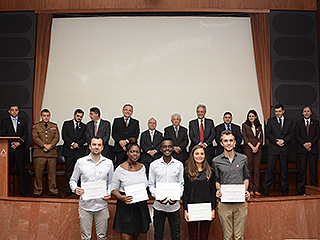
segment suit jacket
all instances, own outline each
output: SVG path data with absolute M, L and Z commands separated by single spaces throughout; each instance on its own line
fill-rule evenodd
M 108 151 L 109 153 L 109 147 L 110 131 L 110 122 L 106 120 L 100 119 L 100 123 L 98 127 L 97 134 L 98 136 L 102 138 L 103 142 L 104 148 L 102 152 L 102 155 L 106 157 L 109 157 Z M 94 138 L 94 121 L 89 121 L 87 124 L 86 131 L 85 136 L 86 134 L 86 140 L 89 146 L 92 138 L 93 136 Z
M 244 123 L 242 125 L 242 134 L 244 141 L 244 148 L 249 148 L 251 149 L 249 145 L 248 146 L 249 141 L 252 145 L 256 146 L 259 141 L 260 143 L 260 144 L 259 148 L 261 149 L 263 142 L 263 135 L 262 128 L 260 127 L 254 129 L 256 129 L 256 133 L 255 137 L 251 128 L 248 124 Z
M 160 158 L 162 155 L 161 151 L 160 153 L 160 148 L 163 137 L 162 133 L 160 131 L 156 130 L 155 130 L 153 138 L 153 142 L 151 142 L 151 136 L 149 130 L 149 129 L 143 132 L 142 132 L 140 140 L 140 145 L 142 149 L 142 153 L 141 162 L 151 162 L 156 159 Z M 151 157 L 147 152 L 150 150 L 155 150 L 158 152 L 153 156 L 155 157 Z
M 56 124 L 52 122 L 48 122 L 47 129 L 44 124 L 41 120 L 40 122 L 34 124 L 32 130 L 32 136 L 35 146 L 34 144 L 34 149 L 33 156 L 36 157 L 49 157 L 56 158 L 57 156 L 57 152 L 56 145 L 59 141 L 59 133 L 57 124 Z M 53 145 L 53 148 L 47 152 L 46 153 L 43 149 L 44 144 L 49 144 Z
M 26 149 L 26 143 L 28 136 L 28 125 L 27 121 L 19 116 L 18 117 L 17 128 L 17 132 L 14 131 L 13 123 L 12 122 L 10 117 L 4 118 L 1 122 L 1 136 L 21 137 L 23 141 L 19 147 L 15 149 L 9 147 L 9 153 L 15 153 L 13 152 L 20 153 L 25 153 Z
M 204 118 L 204 142 L 207 146 L 206 151 L 207 154 L 214 154 L 214 149 L 212 143 L 215 138 L 214 123 L 212 119 L 210 119 Z M 200 130 L 199 126 L 198 119 L 194 119 L 189 122 L 189 135 L 191 142 L 191 144 L 189 148 L 190 153 L 194 146 L 199 144 L 200 142 Z
M 186 148 L 189 142 L 187 134 L 187 129 L 184 127 L 180 125 L 179 128 L 178 135 L 178 139 L 176 136 L 175 131 L 173 125 L 169 126 L 164 129 L 164 137 L 172 139 L 173 141 L 174 146 L 176 146 L 180 147 L 181 151 L 178 155 L 174 151 L 172 154 L 173 158 L 180 160 L 182 162 L 186 161 L 188 158 L 188 154 Z
M 112 136 L 115 142 L 114 148 L 114 152 L 122 152 L 123 150 L 120 145 L 119 142 L 121 140 L 128 140 L 131 138 L 136 138 L 138 141 L 138 137 L 140 132 L 139 121 L 135 119 L 132 118 L 131 117 L 127 128 L 123 117 L 118 117 L 120 118 L 115 118 L 112 127 Z
M 86 126 L 84 123 L 80 122 L 79 126 L 79 130 L 75 134 L 75 129 L 74 120 L 68 120 L 70 121 L 66 121 L 63 123 L 62 132 L 62 138 L 64 142 L 62 150 L 62 155 L 66 157 L 69 157 L 74 156 L 75 158 L 79 158 L 85 155 L 85 153 L 86 149 L 84 145 L 86 142 Z M 72 142 L 78 143 L 79 147 L 79 148 L 74 149 L 70 149 L 71 143 L 74 143 Z
M 269 118 L 267 123 L 266 130 L 266 136 L 269 141 L 268 150 L 268 154 L 273 155 L 279 155 L 280 153 L 286 156 L 289 155 L 290 147 L 289 148 L 289 143 L 293 140 L 294 134 L 294 130 L 293 123 L 291 119 L 285 117 L 284 120 L 283 128 L 282 132 L 280 126 L 276 117 L 271 117 L 273 118 Z M 284 146 L 282 147 L 278 146 L 276 143 L 276 139 L 283 139 L 284 141 Z
M 303 144 L 307 142 L 311 142 L 312 144 L 311 149 L 311 153 L 314 154 L 318 154 L 318 150 L 319 130 L 319 121 L 311 118 L 310 120 L 309 131 L 309 138 L 307 135 L 307 130 L 306 128 L 304 119 L 301 119 L 296 122 L 295 129 L 295 138 L 298 144 L 297 149 L 297 153 L 308 153 L 308 152 L 303 146 Z
M 231 123 L 231 131 L 235 137 L 236 141 L 235 151 L 237 152 L 241 152 L 241 148 L 240 148 L 242 141 L 242 136 L 240 126 L 235 124 Z M 216 139 L 217 147 L 215 156 L 221 154 L 224 150 L 220 143 L 221 132 L 225 130 L 226 130 L 225 127 L 224 123 L 220 123 L 222 124 L 217 125 L 215 129 Z

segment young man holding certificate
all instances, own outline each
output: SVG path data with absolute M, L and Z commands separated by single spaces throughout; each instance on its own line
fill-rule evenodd
M 153 206 L 154 210 L 154 226 L 155 230 L 154 237 L 155 240 L 162 240 L 164 233 L 164 226 L 166 218 L 168 218 L 170 227 L 171 239 L 176 240 L 180 239 L 180 205 L 179 201 L 183 193 L 184 184 L 183 173 L 183 165 L 180 161 L 175 159 L 171 156 L 174 149 L 173 142 L 170 138 L 164 138 L 161 144 L 160 150 L 163 155 L 161 158 L 151 163 L 149 174 L 149 189 L 152 195 L 155 199 Z
M 247 204 L 245 200 L 250 198 L 250 194 L 248 191 L 249 178 L 248 163 L 247 157 L 234 151 L 234 149 L 236 142 L 235 138 L 231 131 L 227 130 L 221 132 L 220 143 L 224 149 L 223 153 L 213 159 L 213 165 L 216 177 L 216 190 L 217 188 L 216 196 L 221 199 L 217 209 L 219 218 L 224 234 L 224 239 L 233 239 L 233 234 L 236 239 L 243 239 L 245 225 L 247 214 Z
M 92 137 L 89 147 L 91 152 L 90 154 L 77 160 L 70 182 L 71 190 L 78 195 L 80 195 L 79 206 L 79 214 L 81 230 L 81 239 L 91 239 L 92 225 L 93 218 L 94 219 L 96 228 L 97 239 L 107 239 L 107 230 L 109 215 L 108 205 L 107 200 L 110 199 L 111 188 L 113 173 L 113 164 L 111 160 L 106 158 L 101 155 L 103 148 L 103 141 L 101 137 Z M 80 177 L 81 179 L 81 187 L 76 186 Z

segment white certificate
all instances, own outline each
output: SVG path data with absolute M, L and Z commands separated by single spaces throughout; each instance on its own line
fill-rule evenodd
M 106 181 L 104 180 L 100 181 L 90 182 L 81 183 L 81 188 L 85 189 L 84 190 L 84 194 L 82 195 L 82 199 L 84 200 L 88 200 L 92 199 L 103 198 L 105 195 L 106 197 Z
M 164 182 L 157 182 L 156 185 L 156 200 L 163 200 L 166 198 L 173 200 L 180 200 L 180 195 L 181 191 L 180 187 L 180 183 Z
M 221 194 L 222 192 L 221 202 L 245 202 L 245 185 L 243 184 L 224 184 L 226 185 L 221 185 Z
M 198 221 L 211 220 L 212 216 L 212 214 L 211 203 L 198 203 L 194 204 L 188 204 L 188 208 L 189 220 L 192 221 Z
M 140 183 L 142 184 L 136 184 L 124 187 L 126 196 L 132 196 L 133 198 L 131 202 L 130 201 L 131 205 L 133 203 L 144 201 L 149 199 L 148 196 L 146 189 L 145 183 Z

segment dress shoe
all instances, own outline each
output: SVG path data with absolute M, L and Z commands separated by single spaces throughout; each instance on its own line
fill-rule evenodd
M 66 197 L 68 197 L 74 194 L 72 192 L 68 192 L 67 193 L 66 192 L 64 196 Z
M 34 196 L 32 197 L 36 198 L 40 198 L 40 195 L 38 194 L 34 194 Z
M 270 193 L 266 190 L 263 190 L 262 193 L 266 196 L 270 195 L 268 194 Z
M 29 196 L 26 192 L 22 191 L 18 193 L 23 197 L 28 197 Z
M 62 197 L 62 195 L 58 193 L 56 194 L 50 194 L 50 196 L 58 197 Z
M 252 192 L 250 192 L 250 196 L 253 196 L 255 194 Z
M 304 195 L 304 193 L 300 191 L 296 191 L 295 195 Z
M 253 193 L 257 196 L 260 196 L 261 195 L 260 192 L 257 191 Z
M 281 191 L 282 194 L 286 196 L 288 195 L 288 192 L 286 191 Z

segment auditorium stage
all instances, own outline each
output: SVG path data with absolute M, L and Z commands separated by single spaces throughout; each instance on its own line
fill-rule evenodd
M 80 239 L 80 229 L 78 217 L 78 199 L 73 199 L 39 198 L 41 199 L 13 197 L 0 197 L 0 239 L 26 239 L 30 240 L 35 239 L 39 240 L 48 239 Z M 290 239 L 320 239 L 320 188 L 307 186 L 307 195 L 303 196 L 288 196 L 252 198 L 248 203 L 248 216 L 245 231 L 245 239 L 251 240 Z M 108 238 L 113 240 L 120 239 L 119 233 L 115 232 L 112 227 L 115 210 L 115 200 L 110 200 L 109 207 L 111 216 L 109 221 Z M 217 217 L 211 225 L 210 235 L 210 239 L 223 239 L 222 231 Z M 186 223 L 182 219 L 181 230 L 181 239 L 188 239 L 188 231 Z M 153 227 L 151 226 L 148 233 L 141 235 L 140 239 L 153 239 Z M 168 226 L 166 224 L 166 237 L 163 239 L 170 239 Z M 152 212 L 152 201 L 150 201 L 149 208 Z

